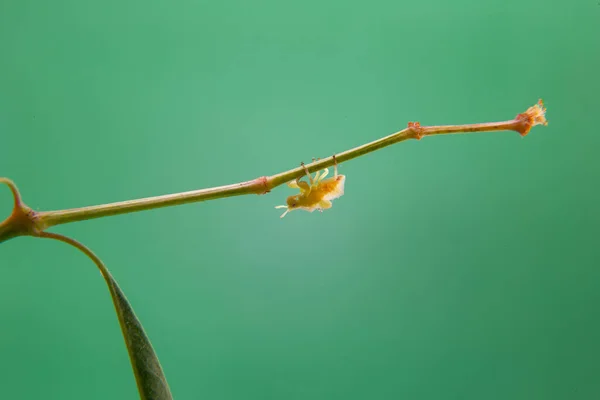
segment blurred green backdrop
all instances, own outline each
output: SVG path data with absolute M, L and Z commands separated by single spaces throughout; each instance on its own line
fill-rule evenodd
M 347 177 L 346 194 L 323 214 L 295 211 L 281 221 L 274 207 L 294 191 L 282 187 L 265 196 L 247 196 L 61 226 L 54 230 L 79 239 L 102 257 L 129 298 L 155 346 L 176 399 L 600 399 L 600 313 L 599 189 L 597 94 L 600 87 L 600 6 L 594 1 L 511 0 L 502 2 L 458 1 L 283 2 L 279 1 L 58 1 L 1 0 L 0 5 L 0 175 L 15 179 L 29 205 L 39 210 L 69 208 L 227 184 L 271 174 L 359 145 L 401 129 L 411 120 L 429 125 L 509 120 L 543 97 L 548 109 L 549 127 L 536 127 L 526 138 L 507 132 L 439 137 L 403 143 L 341 165 Z M 92 263 L 74 249 L 57 242 L 20 238 L 0 247 L 0 385 L 5 399 L 135 399 L 138 393 L 106 285 Z M 9 214 L 11 199 L 7 188 L 0 189 L 2 217 Z

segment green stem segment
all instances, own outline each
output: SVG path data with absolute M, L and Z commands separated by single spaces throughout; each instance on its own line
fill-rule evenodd
M 254 180 L 223 186 L 186 192 L 113 203 L 109 204 L 57 211 L 50 211 L 38 213 L 36 217 L 42 229 L 61 224 L 152 209 L 229 197 L 251 194 L 265 194 L 274 188 L 306 174 L 301 166 L 272 176 L 258 178 Z M 436 126 L 417 128 L 408 128 L 385 137 L 336 155 L 336 162 L 341 163 L 408 139 L 419 139 L 423 136 L 445 134 L 491 131 L 515 130 L 516 120 L 503 122 L 455 126 Z M 332 166 L 335 162 L 333 156 L 306 165 L 310 173 Z
M 281 185 L 304 175 L 304 170 L 301 166 L 269 177 L 262 177 L 249 181 L 223 186 L 186 192 L 119 202 L 101 205 L 56 211 L 37 212 L 32 215 L 32 221 L 37 231 L 43 231 L 50 227 L 62 224 L 165 207 L 235 196 L 251 194 L 264 194 Z M 307 170 L 312 173 L 317 171 L 364 155 L 402 141 L 409 139 L 420 139 L 425 136 L 449 134 L 500 131 L 515 131 L 525 136 L 533 126 L 541 124 L 546 126 L 545 109 L 541 100 L 537 104 L 531 107 L 525 112 L 517 115 L 515 119 L 508 121 L 490 123 L 420 127 L 419 123 L 409 123 L 407 128 L 393 134 L 335 155 L 306 165 Z M 1 232 L 0 228 L 0 241 L 2 241 Z

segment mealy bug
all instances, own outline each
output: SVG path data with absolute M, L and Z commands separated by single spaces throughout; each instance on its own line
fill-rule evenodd
M 288 183 L 288 187 L 300 189 L 300 193 L 296 195 L 288 197 L 286 201 L 287 205 L 279 205 L 274 208 L 284 208 L 287 210 L 279 217 L 282 218 L 289 212 L 298 209 L 302 209 L 311 212 L 318 210 L 321 212 L 332 207 L 332 200 L 339 198 L 344 194 L 345 176 L 338 174 L 336 157 L 333 155 L 334 163 L 334 176 L 325 180 L 325 178 L 330 171 L 326 168 L 322 171 L 318 171 L 313 179 L 303 162 L 302 165 L 310 182 L 310 186 L 307 182 L 300 181 L 300 177 L 295 180 Z

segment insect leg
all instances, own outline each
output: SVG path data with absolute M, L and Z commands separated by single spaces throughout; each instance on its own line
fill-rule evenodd
M 309 194 L 311 191 L 311 186 L 307 183 L 303 181 L 300 181 L 300 178 L 297 178 L 295 182 L 295 183 L 299 189 L 307 194 Z
M 305 182 L 300 180 L 301 178 L 302 177 L 295 178 L 297 179 L 289 184 L 287 186 L 299 188 L 301 192 L 306 194 L 307 196 L 311 191 L 312 179 L 306 168 L 302 162 L 301 164 L 307 173 L 307 174 L 311 180 L 311 185 Z
M 322 178 L 320 174 L 322 173 L 319 171 L 317 171 L 314 178 L 314 181 L 318 183 Z
M 317 181 L 318 182 L 322 181 L 328 174 L 329 172 L 328 168 L 325 168 Z
M 311 186 L 315 183 L 314 182 L 313 178 L 310 174 L 304 163 L 302 161 L 301 165 L 304 169 L 305 172 L 309 179 Z
M 325 177 L 321 175 L 321 171 L 317 171 L 314 178 L 314 182 L 318 183 L 319 182 Z M 313 157 L 312 159 L 313 163 L 320 160 L 320 158 L 315 158 Z
M 332 202 L 328 200 L 322 200 L 319 203 L 320 208 L 321 206 L 321 210 L 326 209 L 328 209 L 332 207 Z
M 335 155 L 333 155 L 334 167 L 334 177 L 337 178 L 338 174 L 337 164 L 337 160 Z

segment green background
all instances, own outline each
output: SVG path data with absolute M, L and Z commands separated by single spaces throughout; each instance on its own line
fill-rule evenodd
M 600 5 L 595 1 L 375 1 L 351 3 L 343 1 L 54 1 L 0 0 L 0 175 L 14 179 L 28 204 L 38 210 L 63 209 L 228 184 L 288 170 L 313 157 L 325 157 L 395 132 L 415 120 L 427 125 L 507 120 L 543 98 L 548 108 L 548 127 L 535 127 L 525 139 L 513 132 L 435 137 L 402 143 L 341 165 L 340 172 L 347 175 L 346 194 L 323 214 L 295 211 L 282 220 L 274 207 L 295 191 L 282 187 L 265 196 L 246 196 L 65 225 L 53 229 L 82 241 L 101 256 L 128 296 L 155 346 L 176 399 L 600 399 L 600 294 L 598 118 L 597 94 L 600 87 Z M 0 247 L 0 384 L 3 399 L 135 399 L 137 391 L 108 290 L 93 264 L 77 251 L 61 243 L 21 237 Z M 0 211 L 8 216 L 11 199 L 7 188 L 0 189 Z

